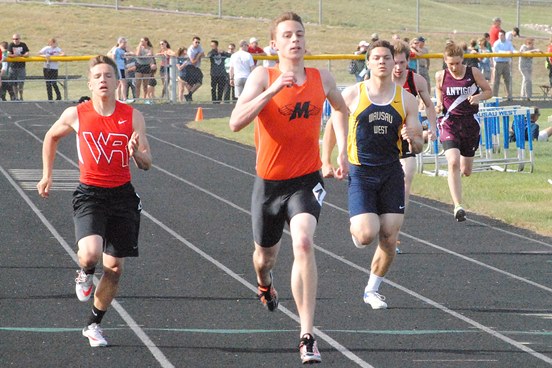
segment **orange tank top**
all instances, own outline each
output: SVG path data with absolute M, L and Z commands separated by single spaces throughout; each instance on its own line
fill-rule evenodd
M 95 111 L 91 100 L 77 106 L 79 125 L 77 136 L 77 144 L 79 160 L 80 178 L 81 183 L 88 185 L 106 188 L 111 188 L 123 185 L 131 181 L 129 162 L 128 143 L 133 131 L 133 107 L 117 102 L 116 107 L 112 115 L 108 116 L 102 116 Z
M 258 115 L 255 124 L 255 142 L 257 154 L 256 170 L 259 177 L 269 180 L 284 180 L 298 177 L 317 171 L 321 168 L 321 163 L 319 150 L 320 128 L 325 94 L 319 71 L 314 68 L 305 68 L 306 79 L 302 86 L 296 85 L 283 89 L 268 102 Z M 272 84 L 282 72 L 276 67 L 267 69 L 269 74 L 269 83 Z

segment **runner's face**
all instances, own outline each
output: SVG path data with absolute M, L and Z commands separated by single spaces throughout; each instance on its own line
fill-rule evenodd
M 391 54 L 391 50 L 385 47 L 375 47 L 371 52 L 368 61 L 368 66 L 372 74 L 379 77 L 389 76 L 392 72 L 395 64 L 393 57 Z
M 394 68 L 393 69 L 393 76 L 396 78 L 401 78 L 401 77 L 406 71 L 408 64 L 405 54 L 401 52 L 402 53 L 395 54 L 394 58 L 395 64 Z
M 445 64 L 446 64 L 449 71 L 454 74 L 460 74 L 463 70 L 463 63 L 462 65 L 463 58 L 459 56 L 447 56 L 444 58 Z
M 293 21 L 285 21 L 280 23 L 279 23 L 276 29 L 276 39 L 272 42 L 274 48 L 278 50 L 283 55 L 290 58 L 294 58 L 303 57 L 305 53 L 305 30 L 299 22 Z
M 117 80 L 116 76 L 115 71 L 110 65 L 106 64 L 98 64 L 91 69 L 89 73 L 89 80 L 88 85 L 91 92 L 100 96 L 108 96 L 112 93 L 114 95 L 117 85 Z

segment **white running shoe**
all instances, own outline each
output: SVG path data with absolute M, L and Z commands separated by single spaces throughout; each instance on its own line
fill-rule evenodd
M 83 336 L 88 338 L 91 347 L 103 347 L 108 345 L 108 343 L 104 337 L 103 332 L 99 325 L 94 323 L 82 329 Z
M 94 274 L 87 275 L 82 269 L 77 271 L 77 276 L 75 280 L 76 285 L 75 287 L 76 295 L 80 301 L 84 302 L 89 300 L 92 294 L 93 284 L 93 280 Z
M 357 248 L 362 249 L 366 247 L 366 245 L 359 242 L 354 235 L 351 235 L 352 239 L 352 240 L 354 244 Z
M 454 216 L 456 221 L 458 222 L 462 222 L 466 220 L 466 213 L 464 209 L 463 209 L 461 205 L 456 205 L 454 209 Z
M 385 296 L 373 291 L 366 291 L 365 289 L 364 298 L 364 302 L 371 305 L 372 309 L 387 309 L 387 305 L 385 302 Z

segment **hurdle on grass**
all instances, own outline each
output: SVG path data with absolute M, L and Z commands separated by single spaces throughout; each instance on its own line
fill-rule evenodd
M 501 107 L 482 104 L 478 113 L 481 129 L 480 145 L 474 161 L 473 171 L 493 170 L 513 172 L 523 171 L 526 163 L 530 165 L 530 173 L 534 168 L 533 140 L 525 141 L 526 132 L 531 138 L 530 116 L 534 109 L 528 107 L 514 106 Z M 426 150 L 418 162 L 422 167 L 427 163 L 434 163 L 434 170 L 418 170 L 425 174 L 433 176 L 442 175 L 447 175 L 447 171 L 440 168 L 441 164 L 447 164 L 443 152 L 439 150 L 439 145 L 437 140 Z M 510 147 L 509 134 L 511 124 L 516 138 L 515 146 L 516 152 L 513 156 Z M 508 169 L 508 166 L 518 165 L 516 170 Z
M 435 176 L 439 175 L 439 158 L 444 155 L 444 151 L 441 146 L 439 140 L 439 131 L 438 128 L 436 132 L 437 138 L 434 142 L 429 142 L 423 152 L 416 156 L 417 160 L 417 172 Z M 478 104 L 480 108 L 491 107 L 499 107 L 500 102 L 504 100 L 502 97 L 492 97 Z M 435 170 L 424 170 L 424 164 L 434 164 Z M 420 121 L 424 121 L 427 117 L 425 111 L 420 111 Z M 436 104 L 437 99 L 432 96 L 432 102 Z M 480 138 L 480 148 L 482 143 Z

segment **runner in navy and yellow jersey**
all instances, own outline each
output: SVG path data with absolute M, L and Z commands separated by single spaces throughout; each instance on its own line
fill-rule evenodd
M 387 309 L 384 297 L 378 293 L 379 287 L 390 267 L 395 256 L 397 236 L 403 221 L 405 205 L 404 198 L 404 174 L 399 160 L 403 149 L 402 140 L 408 140 L 408 151 L 419 154 L 423 146 L 422 128 L 418 120 L 418 109 L 415 97 L 393 82 L 392 75 L 394 64 L 394 48 L 389 42 L 381 40 L 373 43 L 369 46 L 367 63 L 371 73 L 371 78 L 348 88 L 342 92 L 349 111 L 348 152 L 350 166 L 349 173 L 349 199 L 350 229 L 354 243 L 358 248 L 363 248 L 379 236 L 379 241 L 371 265 L 371 272 L 364 294 L 364 301 L 374 309 Z M 323 173 L 331 177 L 333 170 L 330 159 L 335 140 L 333 136 L 333 117 L 331 123 L 327 125 L 323 141 Z

